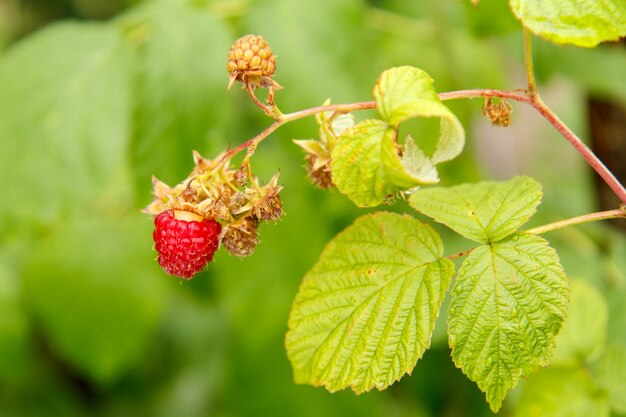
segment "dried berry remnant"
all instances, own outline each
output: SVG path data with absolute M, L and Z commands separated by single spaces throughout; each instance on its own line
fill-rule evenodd
M 156 216 L 154 220 L 155 228 L 153 235 L 158 256 L 157 261 L 166 273 L 185 279 L 190 279 L 210 262 L 219 246 L 219 237 L 222 227 L 215 219 L 204 219 L 200 216 L 192 212 L 175 210 L 167 210 Z
M 513 110 L 511 104 L 506 101 L 501 99 L 498 103 L 493 103 L 491 97 L 487 97 L 483 106 L 482 112 L 484 116 L 489 118 L 492 124 L 499 127 L 506 127 L 510 126 L 511 122 L 510 115 Z
M 308 175 L 312 183 L 316 186 L 322 189 L 327 189 L 335 187 L 332 178 L 330 165 L 330 161 L 320 165 L 316 164 L 317 158 L 313 155 L 307 155 L 306 159 L 307 161 L 307 165 Z
M 259 202 L 255 207 L 253 212 L 254 216 L 261 220 L 267 221 L 272 220 L 276 220 L 283 216 L 283 209 L 282 202 L 278 193 L 273 194 L 269 194 L 262 198 Z
M 332 152 L 334 145 L 345 131 L 354 125 L 354 117 L 350 114 L 321 113 L 315 116 L 319 127 L 319 140 L 310 139 L 308 140 L 294 140 L 294 142 L 306 152 L 305 159 L 309 178 L 313 184 L 323 189 L 334 188 L 331 172 Z M 330 104 L 330 100 L 327 100 L 324 105 Z
M 222 239 L 222 245 L 231 253 L 236 256 L 242 257 L 251 255 L 258 243 L 258 226 L 259 222 L 256 217 L 245 217 L 240 222 L 229 225 Z
M 274 89 L 278 89 L 282 87 L 272 79 L 276 69 L 276 57 L 273 53 L 269 45 L 261 36 L 250 34 L 236 40 L 232 46 L 228 54 L 227 70 L 230 78 L 228 87 L 229 89 L 236 80 L 242 82 L 244 86 L 253 89 L 260 87 Z

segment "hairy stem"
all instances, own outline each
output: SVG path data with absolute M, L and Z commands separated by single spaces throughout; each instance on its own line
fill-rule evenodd
M 280 127 L 286 123 L 324 112 L 349 113 L 353 111 L 371 109 L 376 108 L 376 104 L 373 100 L 368 102 L 361 102 L 346 104 L 335 104 L 318 106 L 287 114 L 280 114 L 274 122 L 264 130 L 256 136 L 232 149 L 223 156 L 222 161 L 229 159 L 243 150 L 250 149 L 253 151 L 260 142 Z M 248 152 L 248 157 L 252 155 Z
M 528 94 L 531 98 L 537 95 L 537 85 L 535 80 L 534 69 L 532 54 L 531 37 L 531 33 L 528 29 L 524 27 L 524 57 L 525 71 L 527 80 L 528 90 Z
M 440 93 L 438 96 L 442 101 L 456 99 L 460 99 L 482 97 L 495 97 L 508 99 L 521 102 L 530 103 L 531 101 L 529 96 L 520 90 L 514 91 L 508 91 L 489 89 L 471 89 L 467 90 L 462 90 Z
M 533 228 L 525 231 L 526 233 L 535 234 L 541 234 L 560 229 L 566 227 L 595 221 L 619 218 L 626 218 L 626 206 L 623 205 L 617 209 L 583 215 L 544 225 Z
M 537 95 L 531 103 L 531 106 L 535 108 L 581 155 L 587 162 L 598 174 L 620 199 L 622 203 L 626 204 L 626 190 L 609 169 L 604 164 L 583 142 L 576 134 L 567 127 L 549 107 L 545 104 L 541 98 Z
M 620 199 L 626 205 L 626 190 L 623 186 L 606 166 L 602 162 L 584 143 L 573 131 L 569 129 L 543 101 L 538 92 L 534 72 L 531 41 L 531 32 L 526 28 L 524 28 L 524 63 L 528 87 L 527 91 L 527 95 L 529 99 L 529 104 L 539 112 L 574 148 L 600 176 Z
M 287 114 L 282 115 L 279 120 L 284 122 L 288 122 L 299 119 L 319 113 L 326 112 L 349 113 L 353 111 L 373 109 L 377 107 L 375 101 L 368 101 L 366 102 L 359 102 L 347 104 L 334 104 L 318 106 Z

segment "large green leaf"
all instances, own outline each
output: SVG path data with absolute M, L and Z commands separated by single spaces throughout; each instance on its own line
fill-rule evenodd
M 5 226 L 14 225 L 20 220 L 35 222 L 54 222 L 60 215 L 85 209 L 83 202 L 106 201 L 104 188 L 126 168 L 125 154 L 129 132 L 129 50 L 113 27 L 96 24 L 67 23 L 52 26 L 17 44 L 0 58 L 0 140 L 2 147 L 0 154 L 0 188 L 3 194 L 0 205 L 0 235 Z
M 622 0 L 510 0 L 510 5 L 515 15 L 521 20 L 523 24 L 536 34 L 558 44 L 571 44 L 583 47 L 593 47 L 602 42 L 616 40 L 626 35 L 626 2 Z
M 483 243 L 498 241 L 513 233 L 533 215 L 542 198 L 541 185 L 531 178 L 521 176 L 505 182 L 482 182 L 474 184 L 464 184 L 448 188 L 438 187 L 428 188 L 419 190 L 412 195 L 409 200 L 410 205 L 420 212 L 447 226 L 467 238 Z
M 53 348 L 71 364 L 90 377 L 100 382 L 109 382 L 118 377 L 139 360 L 145 351 L 152 336 L 164 304 L 164 284 L 168 278 L 160 272 L 150 248 L 150 222 L 138 214 L 123 221 L 113 221 L 98 219 L 81 220 L 59 227 L 54 233 L 34 247 L 26 265 L 24 275 L 24 291 L 26 301 L 41 324 Z
M 498 411 L 509 389 L 515 387 L 521 377 L 530 375 L 540 367 L 548 365 L 552 356 L 555 337 L 566 314 L 568 295 L 568 283 L 556 253 L 545 240 L 537 236 L 525 235 L 514 235 L 508 239 L 476 248 L 463 263 L 453 287 L 448 326 L 449 341 L 454 362 L 484 392 L 493 411 Z
M 151 176 L 155 175 L 169 183 L 176 183 L 189 170 L 191 150 L 196 149 L 204 153 L 209 151 L 217 154 L 226 143 L 224 136 L 225 124 L 234 97 L 228 96 L 226 88 L 228 80 L 225 65 L 228 51 L 233 38 L 223 23 L 204 8 L 194 6 L 189 2 L 159 2 L 147 3 L 121 19 L 120 24 L 125 28 L 128 38 L 136 44 L 137 56 L 135 79 L 137 97 L 134 110 L 134 124 L 131 155 L 139 189 L 148 189 Z M 238 138 L 228 137 L 236 142 Z
M 359 394 L 374 388 L 383 389 L 410 372 L 429 345 L 436 317 L 453 273 L 453 262 L 441 257 L 443 249 L 439 236 L 428 226 L 409 216 L 381 212 L 362 217 L 328 244 L 317 263 L 306 275 L 292 307 L 286 341 L 287 352 L 293 367 L 296 382 L 324 386 L 332 392 L 349 387 Z
M 610 413 L 609 407 L 606 397 L 598 394 L 597 388 L 587 373 L 581 369 L 551 368 L 553 369 L 545 369 L 526 383 L 514 410 L 513 417 L 609 417 Z
M 437 182 L 436 170 L 434 175 L 429 162 L 418 163 L 424 159 L 419 159 L 412 140 L 407 140 L 408 158 L 400 158 L 395 138 L 397 133 L 383 121 L 369 118 L 346 130 L 341 136 L 332 151 L 332 161 L 331 165 L 333 182 L 342 193 L 347 195 L 357 206 L 377 206 L 395 192 L 402 191 L 423 184 Z
M 408 119 L 418 117 L 441 117 L 440 135 L 437 147 L 431 158 L 434 164 L 450 160 L 459 155 L 463 148 L 465 139 L 464 130 L 461 124 L 454 114 L 440 101 L 434 88 L 432 78 L 424 71 L 414 67 L 404 66 L 391 68 L 383 72 L 378 79 L 373 91 L 379 113 L 390 125 L 395 126 Z
M 567 318 L 557 339 L 557 347 L 554 354 L 554 363 L 565 365 L 583 365 L 598 358 L 605 348 L 608 317 L 608 307 L 606 301 L 600 292 L 584 281 L 576 280 L 571 283 L 571 301 L 568 308 Z

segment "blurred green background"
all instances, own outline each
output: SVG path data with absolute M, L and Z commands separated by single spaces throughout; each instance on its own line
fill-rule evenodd
M 185 177 L 192 166 L 191 149 L 210 157 L 255 135 L 270 123 L 238 87 L 227 93 L 226 55 L 233 40 L 249 32 L 264 35 L 278 57 L 276 80 L 286 88 L 277 94 L 277 104 L 286 112 L 321 104 L 327 98 L 340 102 L 371 100 L 371 89 L 380 71 L 395 65 L 414 65 L 431 73 L 438 91 L 472 88 L 516 88 L 524 85 L 521 56 L 521 30 L 503 0 L 482 0 L 476 9 L 468 1 L 338 0 L 57 0 L 0 0 L 0 416 L 491 416 L 482 394 L 449 360 L 443 310 L 431 347 L 412 373 L 383 393 L 373 392 L 357 397 L 349 392 L 331 394 L 320 388 L 294 385 L 283 342 L 289 308 L 302 276 L 313 265 L 325 243 L 362 213 L 344 195 L 315 189 L 306 179 L 302 152 L 290 139 L 315 137 L 317 129 L 312 118 L 285 126 L 261 144 L 252 163 L 258 176 L 267 179 L 280 169 L 286 215 L 279 223 L 261 226 L 261 243 L 252 257 L 241 260 L 220 251 L 208 269 L 191 281 L 181 283 L 159 270 L 152 248 L 152 219 L 139 211 L 151 201 L 151 175 L 173 185 Z M 512 392 L 500 414 L 507 416 L 601 416 L 626 412 L 626 245 L 624 233 L 607 223 L 556 231 L 547 237 L 559 252 L 569 277 L 575 282 L 568 327 L 560 338 L 555 363 Z M 511 129 L 494 128 L 481 118 L 481 99 L 448 103 L 466 126 L 468 142 L 464 155 L 442 168 L 443 184 L 531 175 L 544 185 L 545 198 L 533 225 L 597 210 L 598 196 L 592 173 L 566 142 L 531 110 L 516 104 Z M 588 137 L 588 97 L 626 104 L 626 47 L 608 44 L 592 50 L 555 46 L 535 39 L 536 66 L 543 98 L 581 136 Z M 439 227 L 448 255 L 471 246 Z M 433 124 L 408 123 L 414 137 L 433 137 Z M 403 201 L 382 209 L 411 212 Z

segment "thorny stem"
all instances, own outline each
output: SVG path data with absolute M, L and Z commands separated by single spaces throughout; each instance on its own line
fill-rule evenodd
M 595 221 L 619 218 L 623 218 L 626 219 L 626 204 L 617 209 L 587 214 L 536 227 L 521 231 L 524 233 L 538 235 L 564 228 L 570 226 L 582 224 Z M 460 258 L 468 255 L 476 248 L 471 248 L 448 256 L 445 258 L 452 260 Z

